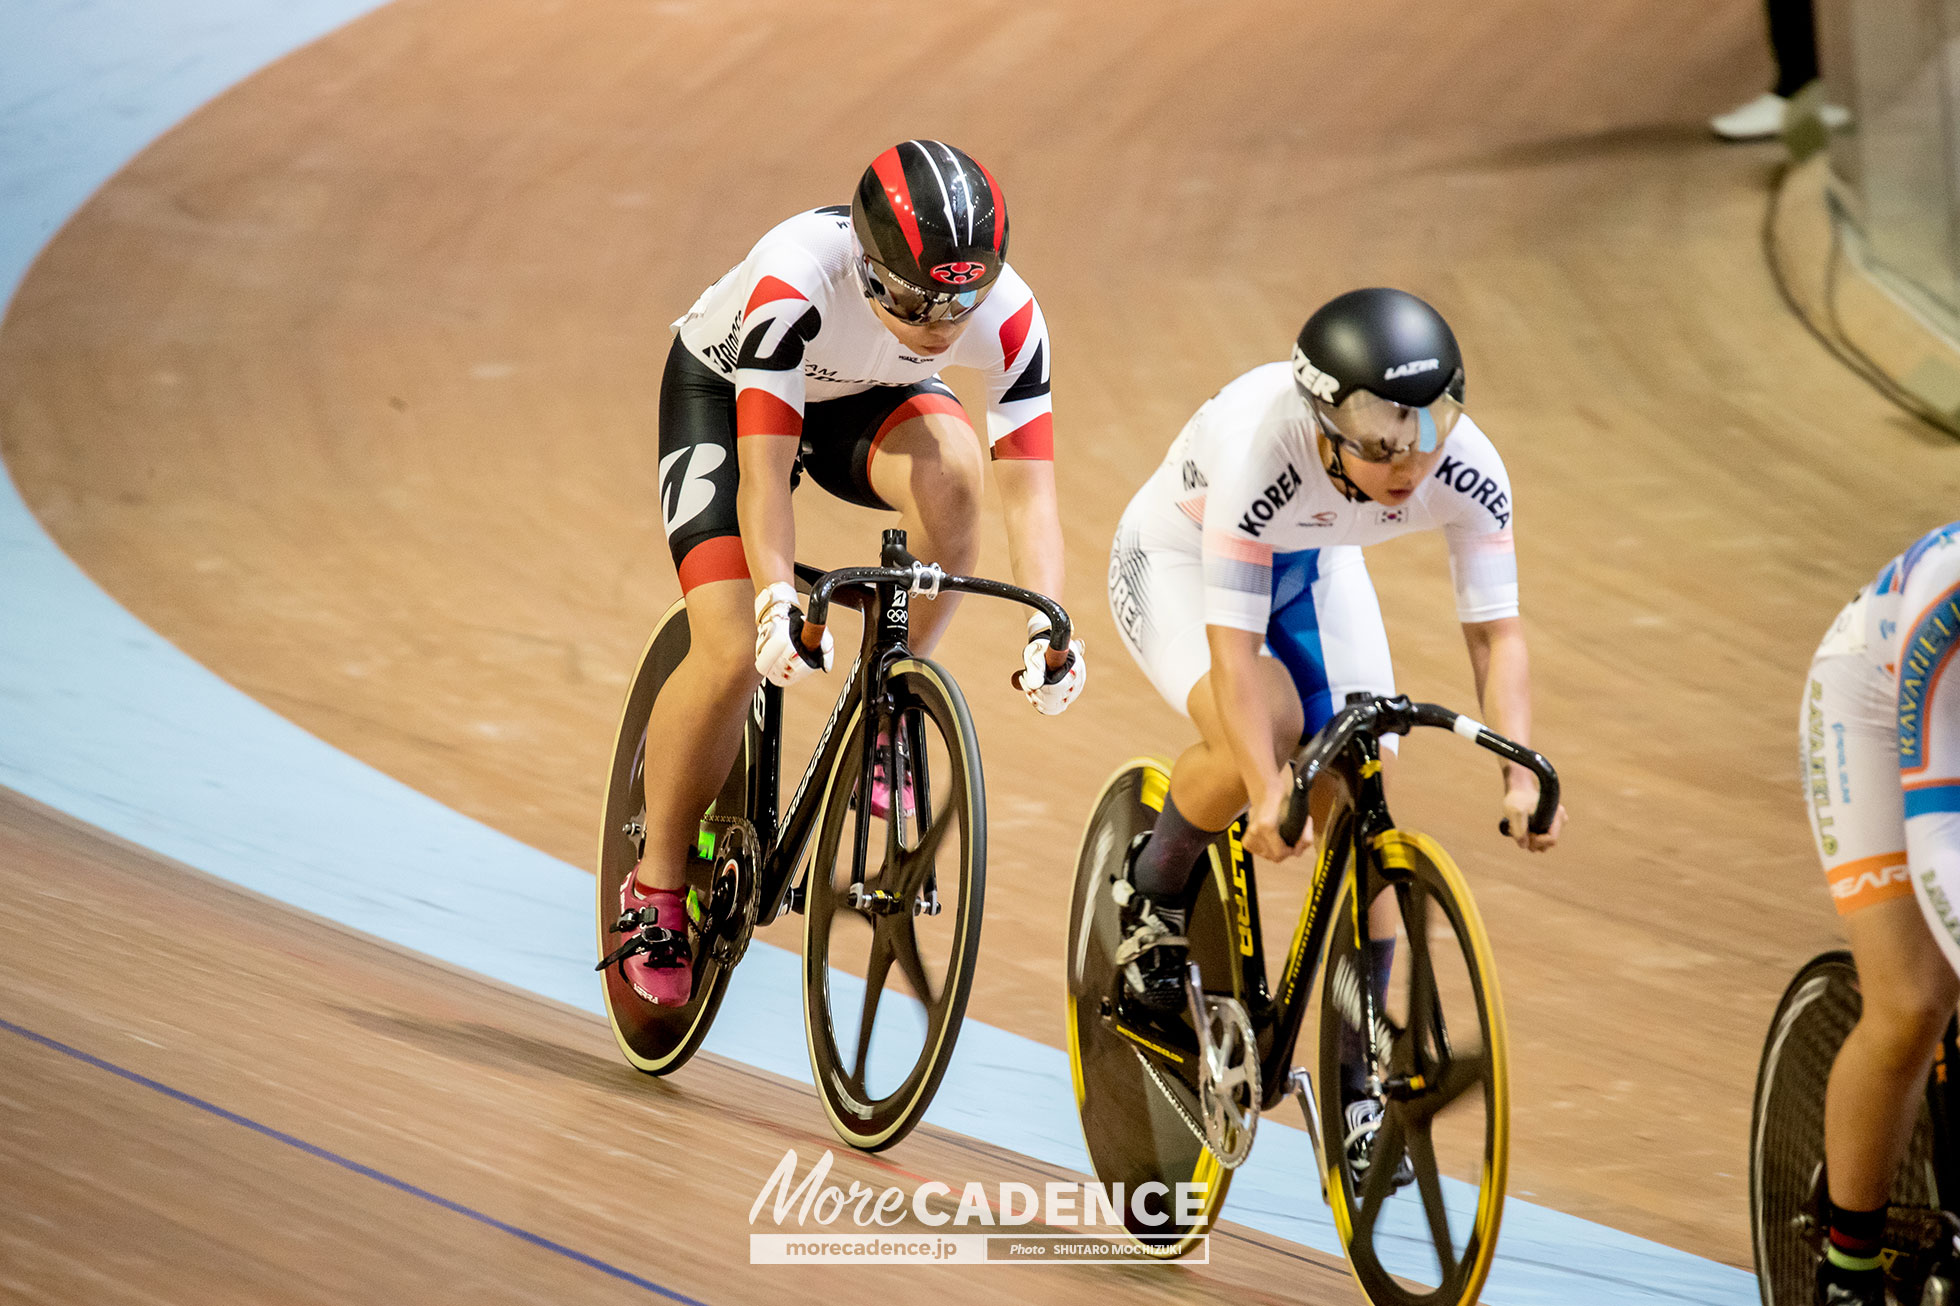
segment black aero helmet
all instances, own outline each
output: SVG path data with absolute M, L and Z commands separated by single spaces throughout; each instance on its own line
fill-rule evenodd
M 884 151 L 865 171 L 852 201 L 852 224 L 864 257 L 863 272 L 865 292 L 900 319 L 917 322 L 958 318 L 977 305 L 1005 265 L 1009 221 L 1001 191 L 987 170 L 959 149 L 934 140 L 909 140 Z
M 1318 309 L 1303 326 L 1291 358 L 1296 386 L 1323 430 L 1335 442 L 1368 461 L 1385 461 L 1409 452 L 1434 450 L 1460 415 L 1465 384 L 1461 356 L 1450 326 L 1434 308 L 1414 295 L 1390 288 L 1368 288 L 1343 293 Z

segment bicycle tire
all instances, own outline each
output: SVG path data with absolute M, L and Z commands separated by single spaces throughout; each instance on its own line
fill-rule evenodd
M 697 935 L 693 995 L 680 1007 L 658 1007 L 637 995 L 615 964 L 602 972 L 602 988 L 608 1019 L 619 1047 L 632 1066 L 656 1077 L 677 1071 L 698 1050 L 718 1013 L 736 957 L 724 962 L 706 945 L 717 929 L 735 943 L 746 943 L 746 928 L 752 925 L 756 849 L 746 821 L 748 760 L 755 749 L 752 725 L 746 727 L 741 751 L 712 808 L 713 818 L 730 836 L 719 839 L 714 862 L 689 857 L 687 881 L 709 908 L 708 931 Z M 596 873 L 596 916 L 600 956 L 609 953 L 620 941 L 610 928 L 619 916 L 621 886 L 643 851 L 644 791 L 645 730 L 655 697 L 689 649 L 689 634 L 684 603 L 676 602 L 662 617 L 647 642 L 625 700 L 616 732 L 602 819 Z M 731 858 L 748 858 L 747 868 L 730 866 Z M 736 883 L 746 874 L 746 888 Z
M 1153 1069 L 1142 1051 L 1106 1017 L 1120 981 L 1112 961 L 1121 937 L 1120 908 L 1110 893 L 1133 837 L 1151 827 L 1168 791 L 1168 764 L 1143 757 L 1124 764 L 1107 780 L 1095 804 L 1078 852 L 1068 942 L 1066 1028 L 1076 1105 L 1093 1172 L 1111 1196 L 1122 1195 L 1120 1220 L 1131 1239 L 1152 1256 L 1170 1260 L 1188 1253 L 1215 1223 L 1232 1178 L 1204 1142 L 1197 1097 L 1182 1080 Z M 1220 898 L 1217 854 L 1208 852 L 1206 883 L 1186 931 L 1202 975 L 1241 974 L 1228 956 L 1233 938 Z M 1202 1185 L 1194 1219 L 1181 1219 L 1175 1204 L 1139 1211 L 1133 1196 L 1141 1184 L 1162 1183 L 1173 1194 L 1180 1184 Z
M 904 778 L 893 786 L 901 820 L 882 819 L 858 802 L 867 716 L 863 704 L 853 713 L 817 818 L 817 846 L 806 868 L 804 975 L 806 1031 L 817 1093 L 840 1139 L 861 1150 L 880 1151 L 904 1139 L 927 1111 L 953 1055 L 971 988 L 983 914 L 986 818 L 980 752 L 967 706 L 952 676 L 928 660 L 909 657 L 892 663 L 878 692 L 889 696 L 903 736 L 922 745 L 906 755 Z M 909 988 L 920 1024 L 917 1055 L 872 1062 L 873 1039 L 883 1013 L 888 1044 L 894 1022 L 886 988 L 895 966 Z M 883 824 L 890 837 L 875 871 L 868 863 L 864 888 L 883 903 L 864 909 L 847 901 L 851 857 L 843 849 L 846 827 L 869 842 L 872 824 Z M 907 786 L 926 806 L 923 830 L 905 827 L 902 809 Z M 848 939 L 860 922 L 870 930 L 861 974 L 854 973 L 857 954 Z M 913 906 L 937 894 L 942 911 L 924 918 Z M 960 844 L 949 858 L 943 847 L 956 828 Z M 935 791 L 946 794 L 944 807 L 930 806 Z M 936 984 L 928 968 L 943 955 Z
M 1420 833 L 1393 828 L 1374 841 L 1382 871 L 1376 887 L 1396 894 L 1402 915 L 1400 985 L 1383 1008 L 1386 1024 L 1369 1035 L 1387 1077 L 1404 1083 L 1388 1092 L 1367 1175 L 1358 1179 L 1347 1161 L 1341 1023 L 1358 1010 L 1358 986 L 1369 972 L 1357 948 L 1368 914 L 1357 906 L 1353 878 L 1343 887 L 1330 932 L 1322 991 L 1320 1038 L 1320 1114 L 1328 1198 L 1351 1271 L 1365 1298 L 1377 1306 L 1468 1306 L 1476 1301 L 1494 1257 L 1504 1204 L 1509 1124 L 1507 1039 L 1491 944 L 1462 874 L 1440 844 Z M 1412 1191 L 1394 1192 L 1393 1176 L 1405 1155 L 1413 1171 Z M 1466 1009 L 1474 1013 L 1479 1042 L 1463 1047 L 1461 1019 Z M 1454 952 L 1435 948 L 1441 925 L 1455 942 Z M 1385 1032 L 1388 1055 L 1378 1053 Z
M 1821 1209 L 1824 1097 L 1830 1069 L 1863 1008 L 1860 987 L 1852 955 L 1843 949 L 1823 953 L 1801 967 L 1785 991 L 1772 1019 L 1756 1081 L 1750 1137 L 1750 1199 L 1752 1242 L 1763 1306 L 1810 1306 L 1815 1294 L 1815 1271 L 1824 1236 Z M 1939 1203 L 1933 1124 L 1925 1096 L 1921 1096 L 1917 1123 L 1890 1198 L 1895 1213 L 1888 1223 L 1888 1244 L 1897 1249 L 1899 1212 L 1912 1209 L 1935 1210 Z

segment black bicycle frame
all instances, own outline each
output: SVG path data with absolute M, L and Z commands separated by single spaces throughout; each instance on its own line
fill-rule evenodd
M 1009 599 L 1036 608 L 1050 619 L 1049 647 L 1066 651 L 1071 635 L 1070 619 L 1060 606 L 1044 596 L 1001 582 L 942 573 L 937 566 L 920 562 L 907 552 L 905 531 L 890 528 L 884 532 L 880 566 L 844 568 L 825 572 L 798 562 L 795 575 L 811 587 L 807 616 L 791 628 L 795 639 L 804 627 L 823 628 L 833 598 L 865 614 L 859 651 L 784 815 L 779 819 L 782 689 L 766 682 L 758 688 L 749 717 L 747 746 L 756 761 L 748 769 L 747 811 L 761 850 L 759 925 L 771 923 L 787 904 L 796 904 L 797 872 L 823 803 L 819 778 L 831 776 L 845 742 L 840 727 L 862 703 L 868 718 L 862 737 L 861 775 L 870 775 L 874 744 L 891 711 L 888 694 L 872 697 L 872 685 L 884 686 L 890 663 L 909 656 L 909 598 L 913 592 L 932 595 L 953 590 Z M 867 823 L 859 821 L 854 852 L 854 877 L 862 880 L 866 851 Z M 897 776 L 895 739 L 886 774 Z
M 1960 1217 L 1960 1022 L 1949 1021 L 1929 1077 L 1927 1094 L 1933 1134 L 1935 1175 L 1942 1208 Z
M 1357 944 L 1365 937 L 1365 914 L 1376 880 L 1393 878 L 1381 867 L 1375 840 L 1393 827 L 1381 779 L 1380 734 L 1405 734 L 1417 724 L 1450 729 L 1540 777 L 1540 802 L 1529 823 L 1536 834 L 1548 831 L 1560 800 L 1557 776 L 1545 758 L 1443 707 L 1413 703 L 1404 696 L 1379 699 L 1356 693 L 1347 706 L 1302 749 L 1292 763 L 1294 793 L 1278 833 L 1291 845 L 1305 828 L 1310 790 L 1319 778 L 1332 778 L 1347 801 L 1334 805 L 1338 818 L 1323 841 L 1277 996 L 1270 995 L 1258 914 L 1255 868 L 1240 846 L 1236 821 L 1226 842 L 1229 864 L 1225 869 L 1232 899 L 1226 909 L 1242 934 L 1234 954 L 1239 992 L 1248 996 L 1248 1012 L 1261 1052 L 1262 1110 L 1272 1110 L 1292 1089 L 1289 1071 L 1330 927 L 1332 901 L 1344 883 L 1346 859 L 1352 858 L 1355 889 L 1351 921 Z M 1175 1029 L 1152 1028 L 1153 1039 L 1170 1044 L 1184 1067 L 1197 1065 L 1195 1034 L 1180 1025 Z M 1364 1028 L 1374 1028 L 1376 996 L 1363 984 Z

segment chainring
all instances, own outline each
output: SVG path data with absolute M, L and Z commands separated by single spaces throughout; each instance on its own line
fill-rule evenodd
M 741 960 L 752 937 L 759 916 L 760 900 L 758 844 L 752 828 L 746 820 L 735 820 L 717 840 L 707 914 L 703 927 L 708 954 L 722 967 L 731 968 Z

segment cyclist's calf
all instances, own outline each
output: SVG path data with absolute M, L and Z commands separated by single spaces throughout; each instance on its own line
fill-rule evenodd
M 753 584 L 744 579 L 704 583 L 687 594 L 690 649 L 654 702 L 647 730 L 649 762 L 646 768 L 646 855 L 639 874 L 643 884 L 656 888 L 679 888 L 684 881 L 686 856 L 703 813 L 715 797 L 737 756 L 747 706 L 760 680 L 754 668 Z

